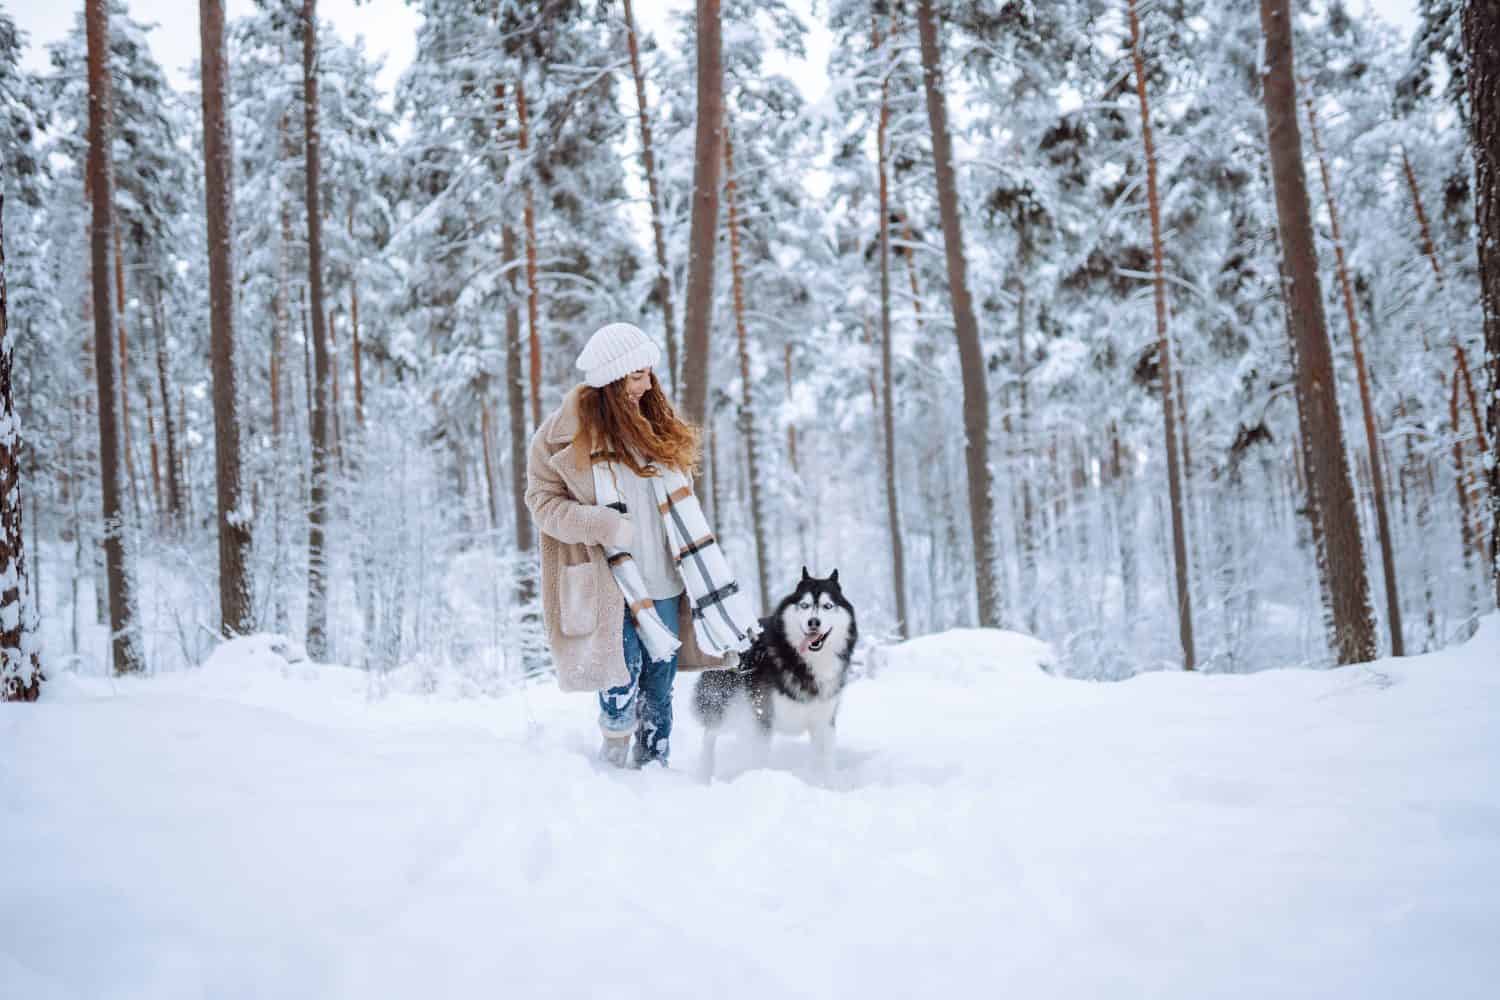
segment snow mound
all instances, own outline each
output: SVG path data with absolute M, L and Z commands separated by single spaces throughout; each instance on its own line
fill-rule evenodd
M 946 632 L 915 638 L 899 644 L 876 648 L 871 655 L 873 672 L 920 673 L 930 678 L 961 682 L 986 675 L 1039 675 L 1049 670 L 1055 661 L 1054 651 L 1048 643 L 1020 632 L 995 629 L 954 629 Z

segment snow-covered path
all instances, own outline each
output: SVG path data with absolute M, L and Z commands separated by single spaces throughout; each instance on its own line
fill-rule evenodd
M 696 726 L 680 717 L 676 773 L 604 773 L 589 760 L 596 738 L 588 700 L 539 687 L 500 700 L 368 695 L 364 676 L 338 668 L 282 667 L 251 639 L 195 672 L 126 683 L 60 678 L 44 703 L 0 710 L 0 997 L 53 997 L 891 997 L 1012 994 L 1037 997 L 1491 997 L 1500 976 L 1500 617 L 1491 616 L 1480 638 L 1455 651 L 1333 672 L 1280 671 L 1245 677 L 1150 675 L 1115 685 L 1058 680 L 1037 670 L 1041 644 L 1008 633 L 949 633 L 895 649 L 885 670 L 848 691 L 834 788 L 811 781 L 806 743 L 780 742 L 767 770 L 747 770 L 743 746 L 721 745 L 722 781 L 706 787 L 687 777 L 699 747 Z

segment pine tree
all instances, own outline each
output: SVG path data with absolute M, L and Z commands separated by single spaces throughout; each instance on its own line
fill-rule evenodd
M 1173 380 L 1172 345 L 1168 324 L 1156 158 L 1152 134 L 1139 20 L 1135 0 L 1130 0 L 1128 5 L 1135 81 L 1141 115 L 1141 130 L 1147 174 L 1147 194 L 1152 236 L 1153 283 L 1165 430 L 1165 443 L 1171 510 L 1179 633 L 1186 670 L 1193 671 L 1196 662 L 1183 498 L 1184 471 L 1179 468 L 1179 443 L 1186 444 L 1185 432 L 1180 442 L 1174 413 L 1175 397 Z
M 1490 452 L 1487 457 L 1490 536 L 1490 575 L 1496 603 L 1500 605 L 1500 23 L 1491 4 L 1481 0 L 1468 0 L 1463 9 L 1463 37 L 1468 60 L 1468 86 L 1476 186 L 1476 226 L 1485 344 L 1485 366 L 1488 384 L 1486 419 Z
M 224 45 L 224 13 L 222 0 L 199 0 L 202 53 L 204 162 L 212 327 L 212 369 L 214 408 L 221 632 L 227 637 L 249 634 L 255 627 L 248 575 L 250 517 L 243 494 L 235 354 L 234 261 L 232 223 L 233 197 L 233 142 L 224 98 L 229 84 Z
M 683 325 L 682 409 L 687 421 L 702 427 L 708 418 L 710 342 L 709 336 L 714 302 L 715 247 L 718 221 L 724 136 L 723 47 L 719 0 L 696 0 L 697 98 L 689 268 Z
M 0 567 L 4 567 L 0 577 L 0 701 L 36 701 L 44 679 L 38 635 L 38 623 L 26 550 L 23 518 L 24 500 L 21 485 L 20 455 L 23 444 L 15 411 L 12 376 L 16 341 L 9 328 L 6 285 L 4 232 L 5 196 L 0 190 Z
M 308 257 L 308 287 L 313 363 L 311 424 L 312 456 L 308 543 L 309 559 L 307 611 L 307 645 L 309 654 L 316 659 L 326 659 L 329 650 L 328 633 L 326 523 L 328 519 L 333 438 L 329 394 L 329 364 L 323 291 L 322 220 L 320 181 L 320 137 L 318 119 L 318 46 L 316 0 L 304 0 L 300 25 L 303 53 L 304 142 Z
M 136 673 L 145 668 L 138 635 L 138 623 L 124 536 L 124 487 L 121 451 L 123 437 L 119 401 L 120 394 L 111 264 L 114 218 L 111 152 L 110 148 L 111 82 L 108 60 L 110 14 L 108 0 L 87 0 L 85 11 L 88 48 L 89 116 L 88 122 L 89 178 L 92 213 L 91 234 L 92 292 L 95 338 L 94 364 L 98 388 L 99 455 L 113 670 L 118 674 Z
M 1349 477 L 1340 416 L 1334 391 L 1332 359 L 1317 268 L 1296 104 L 1291 14 L 1288 0 L 1260 0 L 1267 69 L 1263 92 L 1269 135 L 1269 147 L 1287 276 L 1298 406 L 1303 415 L 1309 461 L 1308 503 L 1318 514 L 1326 544 L 1333 613 L 1333 646 L 1340 664 L 1370 661 L 1375 655 L 1374 631 L 1358 516 Z
M 989 469 L 989 403 L 984 361 L 974 307 L 969 287 L 951 137 L 949 133 L 937 20 L 933 0 L 919 0 L 918 13 L 923 70 L 952 307 L 962 369 L 966 459 L 976 593 L 981 627 L 1000 626 L 1000 585 L 997 576 L 997 552 L 994 538 L 993 485 Z

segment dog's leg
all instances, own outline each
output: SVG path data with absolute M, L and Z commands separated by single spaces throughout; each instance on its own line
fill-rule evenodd
M 712 783 L 715 770 L 715 752 L 717 736 L 717 730 L 710 728 L 705 728 L 699 767 L 699 777 L 705 784 Z
M 816 772 L 820 780 L 825 784 L 831 784 L 834 770 L 835 728 L 831 718 L 825 722 L 815 723 L 810 730 Z

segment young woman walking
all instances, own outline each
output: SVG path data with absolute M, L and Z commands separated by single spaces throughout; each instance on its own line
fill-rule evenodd
M 734 666 L 756 623 L 691 490 L 691 478 L 699 456 L 698 430 L 678 417 L 652 370 L 661 355 L 658 347 L 635 326 L 616 322 L 599 329 L 590 339 L 575 364 L 585 377 L 535 432 L 528 455 L 526 502 L 539 528 L 544 619 L 560 685 L 564 691 L 598 691 L 602 759 L 621 767 L 631 761 L 630 743 L 635 738 L 634 764 L 668 763 L 672 722 L 672 686 L 677 671 Z

